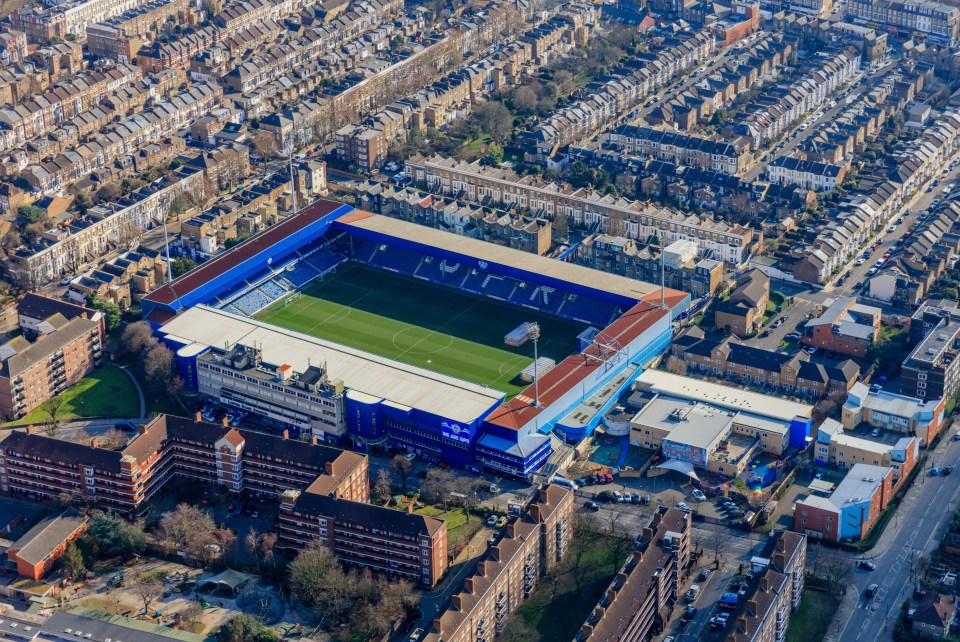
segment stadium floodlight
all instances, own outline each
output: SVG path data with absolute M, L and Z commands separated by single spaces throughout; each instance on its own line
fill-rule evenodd
M 540 327 L 538 323 L 535 322 L 530 324 L 530 330 L 529 335 L 534 344 L 534 407 L 538 408 L 542 407 L 539 400 L 539 389 L 538 385 L 539 381 L 538 364 L 538 343 L 540 336 Z

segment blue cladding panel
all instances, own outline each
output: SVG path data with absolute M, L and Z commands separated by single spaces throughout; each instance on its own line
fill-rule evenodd
M 792 421 L 790 431 L 790 447 L 802 449 L 806 447 L 807 440 L 810 435 L 811 419 L 797 417 Z

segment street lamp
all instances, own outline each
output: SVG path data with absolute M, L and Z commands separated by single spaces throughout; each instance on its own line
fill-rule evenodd
M 534 345 L 534 401 L 533 406 L 540 409 L 542 407 L 539 401 L 539 390 L 538 385 L 539 381 L 538 370 L 538 343 L 540 336 L 540 327 L 538 323 L 535 322 L 531 324 L 530 331 L 530 337 L 533 341 Z

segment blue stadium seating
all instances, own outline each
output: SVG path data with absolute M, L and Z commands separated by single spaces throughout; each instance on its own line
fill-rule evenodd
M 284 277 L 292 283 L 298 288 L 304 286 L 320 274 L 319 270 L 307 261 L 301 259 L 291 267 L 284 271 Z
M 579 320 L 603 327 L 607 325 L 616 310 L 616 306 L 583 296 L 568 294 L 557 313 L 563 316 Z
M 485 294 L 505 300 L 507 300 L 516 287 L 518 282 L 514 279 L 497 275 L 488 274 L 481 285 L 481 291 Z
M 304 259 L 322 274 L 326 272 L 346 259 L 343 255 L 324 248 L 321 248 Z
M 273 301 L 281 297 L 289 291 L 288 289 L 284 287 L 275 279 L 263 283 L 257 288 Z
M 479 270 L 470 271 L 460 287 L 465 290 L 477 293 L 481 293 L 482 286 L 488 274 Z
M 381 246 L 381 248 L 372 259 L 371 264 L 385 268 L 389 268 L 405 274 L 413 275 L 423 258 L 422 255 L 392 247 L 387 247 Z

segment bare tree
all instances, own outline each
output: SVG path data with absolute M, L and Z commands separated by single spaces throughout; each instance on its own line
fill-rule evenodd
M 124 351 L 128 354 L 142 357 L 152 349 L 158 343 L 148 323 L 144 321 L 137 321 L 126 326 L 120 336 L 120 344 Z
M 122 431 L 116 428 L 111 428 L 99 436 L 98 439 L 99 445 L 103 448 L 110 450 L 117 450 L 126 444 L 127 440 L 126 434 Z
M 252 141 L 254 150 L 261 157 L 265 164 L 267 159 L 275 157 L 279 151 L 280 147 L 277 137 L 273 133 L 266 131 L 258 131 L 253 137 Z
M 467 523 L 469 523 L 471 511 L 478 505 L 480 500 L 478 490 L 479 490 L 481 481 L 477 478 L 466 476 L 460 476 L 455 479 L 454 485 L 463 496 L 463 509 Z
M 726 547 L 732 537 L 725 527 L 713 532 L 709 540 L 709 544 L 714 554 L 714 558 L 715 568 L 720 569 Z
M 425 496 L 429 501 L 436 502 L 442 502 L 445 510 L 448 510 L 450 494 L 453 490 L 453 476 L 450 471 L 436 467 L 431 467 L 426 471 L 426 476 L 420 486 L 421 494 Z
M 822 577 L 828 585 L 830 591 L 837 595 L 845 594 L 846 586 L 852 572 L 850 560 L 837 550 L 831 550 L 819 556 L 818 564 Z
M 164 591 L 164 586 L 163 582 L 166 576 L 166 571 L 151 570 L 142 572 L 134 576 L 132 586 L 143 603 L 143 607 L 144 613 L 147 613 L 150 604 L 162 595 Z
M 41 413 L 46 421 L 41 429 L 47 436 L 53 438 L 59 431 L 61 422 L 67 413 L 67 403 L 64 397 L 56 395 L 42 403 L 40 407 Z
M 571 536 L 569 549 L 567 553 L 565 565 L 576 587 L 577 596 L 581 593 L 583 583 L 593 569 L 589 562 L 591 553 L 597 545 L 597 536 L 602 530 L 592 515 L 584 511 L 579 511 L 574 514 L 571 527 Z
M 687 364 L 681 357 L 672 356 L 667 358 L 665 366 L 666 370 L 671 373 L 683 376 L 687 375 Z
M 392 489 L 389 472 L 382 468 L 378 470 L 378 476 L 373 488 L 373 493 L 375 501 L 381 505 L 385 505 L 390 501 L 392 494 Z
M 627 555 L 634 545 L 628 530 L 621 520 L 623 513 L 612 510 L 607 512 L 607 520 L 604 526 L 605 530 L 604 546 L 607 550 L 614 572 L 618 571 L 626 559 Z
M 401 480 L 402 486 L 404 490 L 407 488 L 407 482 L 412 472 L 412 463 L 404 454 L 396 454 L 390 462 L 390 468 Z

